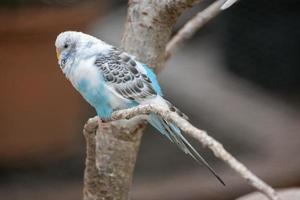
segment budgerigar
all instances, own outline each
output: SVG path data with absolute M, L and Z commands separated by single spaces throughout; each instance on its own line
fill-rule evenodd
M 55 43 L 59 66 L 67 78 L 85 99 L 90 104 L 96 109 L 97 114 L 101 120 L 105 122 L 111 118 L 113 112 L 117 110 L 129 108 L 142 104 L 158 104 L 176 112 L 183 117 L 187 117 L 169 102 L 163 98 L 163 95 L 155 74 L 147 65 L 138 61 L 132 56 L 92 36 L 80 32 L 68 31 L 58 35 Z M 221 179 L 209 165 L 190 144 L 183 136 L 180 130 L 176 125 L 165 120 L 154 113 L 147 116 L 149 123 L 186 153 L 192 156 L 196 161 L 201 162 L 215 175 L 222 184 L 225 184 Z

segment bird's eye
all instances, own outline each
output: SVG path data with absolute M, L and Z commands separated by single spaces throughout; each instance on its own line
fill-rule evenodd
M 66 44 L 64 46 L 65 49 L 69 47 L 68 46 L 70 45 Z

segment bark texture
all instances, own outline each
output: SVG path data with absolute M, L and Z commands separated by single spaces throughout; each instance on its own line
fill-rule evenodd
M 137 57 L 137 59 L 147 64 L 152 68 L 157 68 L 163 65 L 165 59 L 164 56 L 166 46 L 170 38 L 173 26 L 180 15 L 186 9 L 191 7 L 199 1 L 195 0 L 176 0 L 172 1 L 164 0 L 130 0 L 129 3 L 128 14 L 121 46 L 128 52 Z
M 139 146 L 144 126 L 142 122 L 136 123 L 129 128 L 113 122 L 102 126 L 98 124 L 98 117 L 94 117 L 88 121 L 84 128 L 84 134 L 87 146 L 86 167 L 84 177 L 84 200 L 116 199 L 128 199 L 131 182 Z

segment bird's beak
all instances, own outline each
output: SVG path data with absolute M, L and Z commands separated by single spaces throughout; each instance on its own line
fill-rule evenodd
M 56 48 L 56 55 L 58 60 L 60 60 L 60 53 Z

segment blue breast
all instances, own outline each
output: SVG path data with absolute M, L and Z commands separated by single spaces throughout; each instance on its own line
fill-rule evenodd
M 89 80 L 85 79 L 78 81 L 78 90 L 81 94 L 86 100 L 87 102 L 95 108 L 98 115 L 100 117 L 103 119 L 107 119 L 110 118 L 113 111 L 113 109 L 109 103 L 109 99 L 105 93 L 104 82 L 103 84 L 101 80 L 100 83 L 97 87 L 98 88 L 92 87 L 91 86 Z

